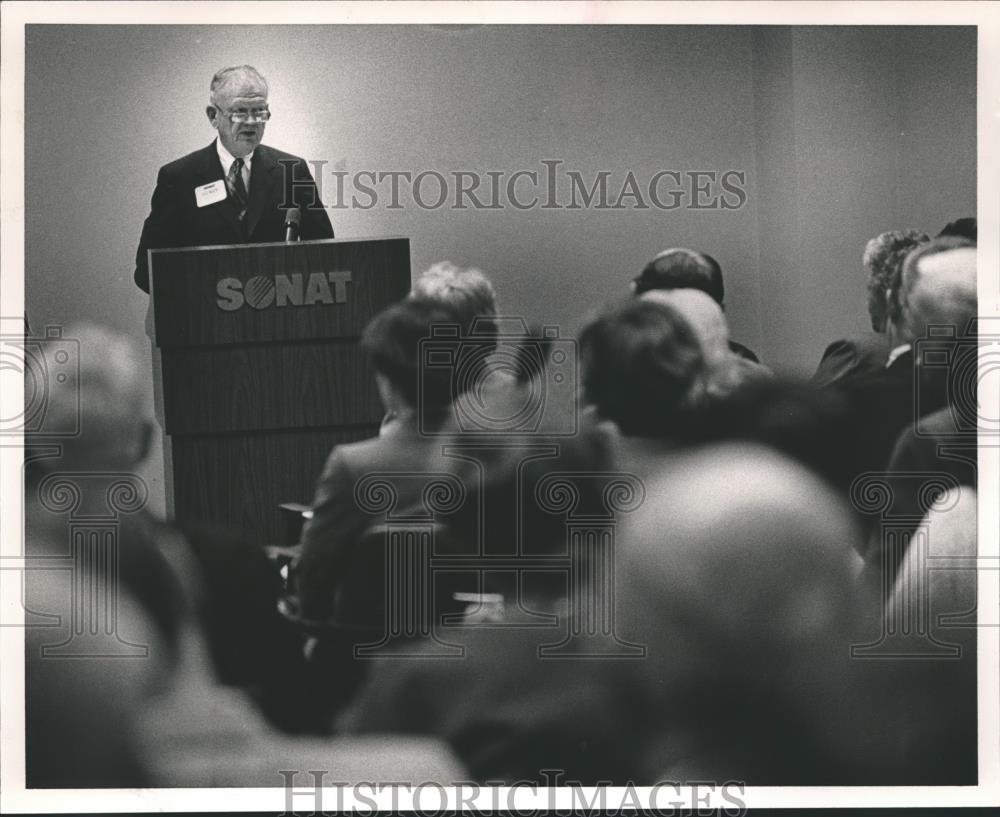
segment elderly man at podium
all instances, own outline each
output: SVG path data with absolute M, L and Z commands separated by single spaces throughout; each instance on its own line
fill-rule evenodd
M 148 250 L 159 248 L 272 242 L 286 240 L 289 230 L 289 212 L 297 207 L 300 215 L 297 239 L 329 239 L 335 235 L 305 160 L 261 144 L 269 116 L 267 82 L 255 68 L 245 65 L 221 69 L 211 80 L 207 117 L 219 136 L 209 145 L 160 168 L 151 204 L 151 211 L 144 224 L 136 257 L 135 284 L 149 292 Z

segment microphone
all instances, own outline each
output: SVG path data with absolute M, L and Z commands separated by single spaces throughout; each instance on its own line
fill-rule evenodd
M 293 207 L 286 211 L 285 226 L 286 230 L 285 239 L 286 242 L 298 241 L 301 217 L 301 213 L 299 207 Z

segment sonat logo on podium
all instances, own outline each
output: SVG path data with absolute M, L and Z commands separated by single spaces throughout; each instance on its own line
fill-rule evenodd
M 319 304 L 345 303 L 347 299 L 347 286 L 352 280 L 352 273 L 348 271 L 336 271 L 326 273 L 314 272 L 306 276 L 301 273 L 284 274 L 280 273 L 270 276 L 255 276 L 244 282 L 230 276 L 219 280 L 216 287 L 218 307 L 225 311 L 236 311 L 246 304 L 255 309 L 261 310 L 271 307 L 299 306 Z

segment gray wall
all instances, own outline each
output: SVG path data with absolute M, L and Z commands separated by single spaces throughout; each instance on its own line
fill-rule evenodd
M 719 27 L 367 27 L 29 26 L 26 61 L 26 299 L 33 327 L 92 318 L 145 340 L 146 296 L 131 283 L 135 247 L 159 165 L 207 144 L 213 135 L 204 114 L 209 77 L 223 65 L 250 61 L 270 78 L 273 115 L 266 142 L 349 171 L 543 170 L 540 159 L 558 159 L 588 177 L 608 169 L 616 192 L 630 170 L 644 184 L 658 169 L 746 171 L 748 202 L 738 210 L 424 210 L 417 207 L 336 210 L 331 213 L 338 236 L 408 235 L 415 271 L 441 259 L 482 267 L 493 277 L 505 312 L 576 331 L 587 312 L 616 295 L 656 250 L 676 244 L 705 248 L 719 259 L 726 274 L 727 309 L 734 337 L 756 349 L 775 368 L 808 373 L 830 339 L 865 328 L 864 281 L 858 260 L 865 240 L 881 230 L 913 225 L 935 233 L 947 220 L 975 212 L 975 30 L 971 28 Z M 162 505 L 161 462 L 155 456 L 145 475 Z M 334 194 L 331 176 L 323 188 L 328 204 Z

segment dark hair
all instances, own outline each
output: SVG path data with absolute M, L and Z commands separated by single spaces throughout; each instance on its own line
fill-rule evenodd
M 809 468 L 846 493 L 856 473 L 849 458 L 844 456 L 853 440 L 848 403 L 844 395 L 834 390 L 820 389 L 798 380 L 778 378 L 752 380 L 743 384 L 723 400 L 708 404 L 698 417 L 699 438 L 706 442 L 721 440 L 746 440 L 771 447 Z
M 679 311 L 664 304 L 647 300 L 632 300 L 605 312 L 585 327 L 579 340 L 583 372 L 584 396 L 604 418 L 613 420 L 625 435 L 665 437 L 677 431 L 677 424 L 688 407 L 703 370 L 703 357 L 693 332 Z
M 915 229 L 885 231 L 867 242 L 861 261 L 868 273 L 868 309 L 872 327 L 876 332 L 884 332 L 887 320 L 895 322 L 898 316 L 898 302 L 895 298 L 904 259 L 913 249 L 930 240 L 927 234 Z M 887 299 L 887 291 L 891 293 Z
M 956 237 L 968 239 L 973 242 L 977 242 L 977 219 L 973 217 L 964 217 L 948 223 L 941 231 L 938 235 L 939 238 L 944 237 Z
M 684 248 L 677 248 L 664 251 L 651 260 L 634 280 L 636 296 L 651 290 L 692 288 L 705 292 L 722 307 L 724 299 L 724 287 L 721 269 L 717 261 L 707 254 Z
M 460 317 L 454 309 L 443 303 L 409 299 L 386 308 L 372 319 L 363 332 L 361 343 L 373 368 L 388 379 L 408 404 L 422 411 L 436 412 L 445 410 L 452 401 L 452 369 L 445 366 L 424 366 L 421 358 L 422 342 L 431 338 L 434 326 L 455 327 L 456 334 L 461 323 Z

